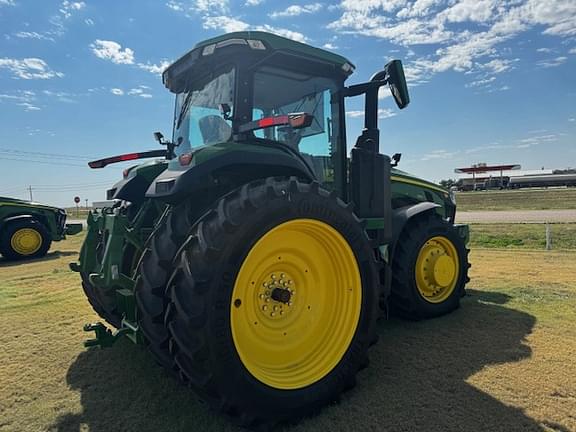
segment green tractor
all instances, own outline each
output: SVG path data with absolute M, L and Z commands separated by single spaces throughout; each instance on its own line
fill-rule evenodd
M 355 67 L 344 57 L 264 32 L 238 32 L 203 41 L 165 70 L 162 82 L 176 97 L 173 140 L 167 143 L 159 132 L 154 135 L 167 149 L 112 157 L 91 163 L 95 169 L 116 162 L 147 157 L 162 158 L 126 170 L 122 181 L 108 191 L 109 204 L 89 215 L 89 230 L 79 260 L 72 268 L 81 273 L 84 289 L 95 310 L 118 330 L 111 331 L 101 324 L 86 325 L 97 334 L 87 345 L 109 346 L 122 334 L 147 347 L 158 363 L 197 392 L 209 404 L 241 425 L 267 425 L 308 416 L 354 385 L 357 372 L 368 364 L 368 348 L 377 340 L 375 321 L 390 311 L 413 320 L 440 316 L 457 308 L 468 280 L 468 226 L 454 224 L 456 205 L 447 190 L 396 169 L 399 154 L 392 158 L 379 153 L 378 90 L 388 85 L 399 108 L 407 106 L 409 98 L 401 62 L 395 59 L 365 83 L 345 86 Z M 346 145 L 345 99 L 357 96 L 365 97 L 364 130 L 351 148 Z
M 66 235 L 73 235 L 79 233 L 82 229 L 82 224 L 66 224 L 66 210 L 29 201 L 4 197 L 0 197 L 0 254 L 7 260 L 19 260 L 42 257 L 46 255 L 53 241 L 60 241 L 65 239 Z

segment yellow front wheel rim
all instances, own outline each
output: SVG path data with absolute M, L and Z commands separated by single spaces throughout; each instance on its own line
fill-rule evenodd
M 436 236 L 431 238 L 421 247 L 416 261 L 415 274 L 417 288 L 421 296 L 427 301 L 431 303 L 440 303 L 446 300 L 453 292 L 458 282 L 459 268 L 459 260 L 457 251 L 452 241 L 443 236 Z
M 40 233 L 36 230 L 32 228 L 22 228 L 13 233 L 11 240 L 11 246 L 14 251 L 19 254 L 25 256 L 32 255 L 40 249 L 42 245 L 42 237 Z
M 348 243 L 338 231 L 324 222 L 310 219 L 296 219 L 276 226 L 259 239 L 249 252 L 240 269 L 233 289 L 230 313 L 232 334 L 236 350 L 244 366 L 257 379 L 268 386 L 279 389 L 296 389 L 310 385 L 320 380 L 336 367 L 350 346 L 358 324 L 361 309 L 362 293 L 360 273 L 354 254 Z

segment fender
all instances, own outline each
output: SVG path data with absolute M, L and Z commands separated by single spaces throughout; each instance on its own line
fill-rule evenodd
M 145 198 L 145 194 L 151 182 L 140 175 L 136 175 L 134 177 L 123 179 L 112 186 L 112 188 L 107 191 L 107 200 L 124 200 L 135 203 L 141 203 Z
M 150 186 L 146 194 L 146 198 L 158 198 L 169 203 L 176 203 L 190 196 L 197 194 L 210 195 L 214 194 L 214 200 L 219 193 L 224 193 L 250 181 L 273 176 L 294 176 L 311 181 L 316 180 L 314 173 L 304 162 L 293 156 L 277 152 L 261 152 L 233 150 L 215 156 L 196 165 L 184 168 L 175 161 L 171 163 L 169 168 L 156 178 Z
M 8 223 L 15 221 L 22 220 L 31 220 L 35 221 L 40 222 L 38 218 L 32 215 L 26 214 L 22 214 L 24 215 L 18 215 L 9 217 L 4 219 L 0 221 L 0 228 L 1 228 Z
M 107 200 L 123 200 L 138 204 L 141 204 L 145 199 L 146 192 L 154 178 L 166 169 L 167 165 L 167 160 L 155 160 L 157 161 L 148 162 L 131 168 L 125 171 L 124 178 L 116 183 L 107 192 Z
M 393 236 L 392 238 L 390 256 L 393 256 L 398 239 L 404 228 L 411 219 L 424 213 L 434 211 L 442 206 L 438 204 L 430 202 L 422 202 L 414 205 L 398 208 L 393 210 L 392 217 Z

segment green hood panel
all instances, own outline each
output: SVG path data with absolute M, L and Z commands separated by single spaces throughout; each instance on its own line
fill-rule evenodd
M 13 198 L 5 197 L 0 197 L 0 205 L 19 206 L 29 208 L 36 208 L 46 210 L 55 211 L 59 211 L 63 209 L 57 207 L 49 206 L 34 202 L 30 201 Z
M 396 168 L 391 168 L 391 174 L 392 182 L 396 181 L 408 183 L 413 184 L 442 193 L 448 195 L 449 191 L 442 187 L 436 184 L 431 182 L 415 176 L 412 174 L 403 171 Z

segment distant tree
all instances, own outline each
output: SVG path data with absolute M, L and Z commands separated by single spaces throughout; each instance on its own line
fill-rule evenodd
M 457 181 L 456 179 L 444 179 L 439 182 L 440 186 L 441 186 L 447 189 L 451 188 L 451 187 L 456 185 Z

